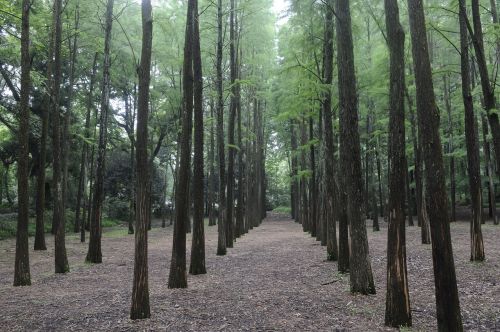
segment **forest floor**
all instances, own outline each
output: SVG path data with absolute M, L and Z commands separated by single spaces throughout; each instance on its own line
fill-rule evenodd
M 336 263 L 325 261 L 325 248 L 301 230 L 301 226 L 285 217 L 271 215 L 262 225 L 236 241 L 235 247 L 222 257 L 215 256 L 217 241 L 217 227 L 206 227 L 206 261 L 208 274 L 188 277 L 189 288 L 172 290 L 167 287 L 171 248 L 172 227 L 152 229 L 149 238 L 149 282 L 152 319 L 132 322 L 129 317 L 133 270 L 134 237 L 126 234 L 126 227 L 114 228 L 104 232 L 102 242 L 103 264 L 91 265 L 83 263 L 88 244 L 81 244 L 75 235 L 67 235 L 67 249 L 71 272 L 66 275 L 55 275 L 53 271 L 53 236 L 47 236 L 48 252 L 30 252 L 32 287 L 12 287 L 15 245 L 14 239 L 0 241 L 0 331 L 47 330 L 95 331 L 99 330 L 132 331 L 325 331 L 345 330 L 360 331 L 391 330 L 384 327 L 386 272 L 386 223 L 381 222 L 381 231 L 375 233 L 368 227 L 370 251 L 377 293 L 371 296 L 351 295 L 349 291 L 349 276 L 336 273 Z M 500 227 L 489 224 L 482 226 L 487 260 L 483 263 L 469 263 L 469 225 L 465 222 L 455 222 L 451 227 L 463 319 L 465 330 L 485 331 L 500 330 Z M 408 227 L 407 235 L 408 271 L 413 320 L 413 331 L 430 331 L 436 329 L 434 289 L 430 245 L 421 245 L 419 227 Z M 188 240 L 188 263 L 190 244 Z

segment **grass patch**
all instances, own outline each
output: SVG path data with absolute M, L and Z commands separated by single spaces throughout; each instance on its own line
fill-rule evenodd
M 283 214 L 291 214 L 291 207 L 285 206 L 280 206 L 272 210 L 272 212 Z

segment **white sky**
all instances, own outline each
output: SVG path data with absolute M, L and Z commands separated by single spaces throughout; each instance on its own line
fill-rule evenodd
M 277 16 L 278 18 L 277 25 L 280 26 L 284 24 L 288 19 L 287 15 L 286 17 L 286 12 L 289 6 L 288 1 L 289 0 L 273 0 L 273 8 L 272 6 L 273 11 Z

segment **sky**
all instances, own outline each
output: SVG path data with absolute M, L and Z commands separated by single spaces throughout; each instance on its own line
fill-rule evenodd
M 288 0 L 273 0 L 273 6 L 272 8 L 274 12 L 277 16 L 278 18 L 277 25 L 280 26 L 284 24 L 285 24 L 288 19 L 284 14 L 286 13 L 284 12 L 288 9 L 289 3 L 288 5 Z

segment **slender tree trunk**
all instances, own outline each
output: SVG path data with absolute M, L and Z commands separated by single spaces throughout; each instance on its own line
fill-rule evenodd
M 419 130 L 422 141 L 423 158 L 425 162 L 426 189 L 427 207 L 431 230 L 436 299 L 438 331 L 463 331 L 457 286 L 450 232 L 447 197 L 444 178 L 444 169 L 442 148 L 439 133 L 439 113 L 437 108 L 433 89 L 431 68 L 428 51 L 423 5 L 421 0 L 408 0 L 408 7 L 414 64 Z
M 385 216 L 385 212 L 384 210 L 385 204 L 385 200 L 383 195 L 382 186 L 382 176 L 381 159 L 379 155 L 380 143 L 380 138 L 378 138 L 377 141 L 377 146 L 375 150 L 375 155 L 377 168 L 378 186 L 378 192 L 380 216 L 383 217 Z
M 309 185 L 310 189 L 310 220 L 310 228 L 311 236 L 316 237 L 317 229 L 317 215 L 316 204 L 318 196 L 316 185 L 316 181 L 317 173 L 316 166 L 315 149 L 314 144 L 310 144 L 310 153 L 311 177 Z M 309 140 L 314 142 L 314 121 L 311 116 L 309 119 Z M 336 242 L 336 236 L 335 239 Z
M 210 115 L 211 119 L 210 130 L 210 139 L 209 154 L 208 158 L 209 162 L 208 191 L 209 220 L 209 226 L 215 226 L 216 224 L 215 206 L 216 198 L 216 189 L 215 166 L 215 137 L 214 139 L 215 131 L 214 104 L 212 98 L 210 104 Z
M 488 177 L 488 194 L 490 213 L 490 217 L 492 217 L 495 225 L 498 225 L 498 218 L 496 208 L 496 192 L 494 184 L 493 173 L 493 165 L 491 153 L 491 149 L 490 144 L 488 140 L 489 132 L 489 126 L 487 121 L 486 116 L 482 115 L 481 118 L 482 123 L 483 141 L 483 148 L 485 159 L 485 164 L 486 172 L 485 172 Z M 483 224 L 485 218 L 483 218 Z
M 28 0 L 23 0 L 22 5 L 21 40 L 21 86 L 19 112 L 19 123 L 18 138 L 20 147 L 18 153 L 18 212 L 16 238 L 15 269 L 14 272 L 14 286 L 20 286 L 31 285 L 29 258 L 28 227 L 29 219 L 29 144 L 30 118 L 29 99 L 31 86 L 30 77 L 30 71 L 31 67 L 30 62 L 29 46 L 30 42 L 30 16 L 31 2 Z
M 142 0 L 142 28 L 143 32 L 142 41 L 142 47 L 140 64 L 137 69 L 139 81 L 137 133 L 137 147 L 136 151 L 137 165 L 137 209 L 135 243 L 134 276 L 133 282 L 132 299 L 130 314 L 131 320 L 149 318 L 150 316 L 149 292 L 148 279 L 148 238 L 147 225 L 149 218 L 150 210 L 149 203 L 150 199 L 147 187 L 149 184 L 149 175 L 148 138 L 149 94 L 153 26 L 151 0 Z
M 387 260 L 387 287 L 385 319 L 385 325 L 395 327 L 412 325 L 407 273 L 406 252 L 405 215 L 404 211 L 405 203 L 405 186 L 407 169 L 405 151 L 405 111 L 404 107 L 405 79 L 405 68 L 404 64 L 405 50 L 404 46 L 405 35 L 399 19 L 399 12 L 397 0 L 385 0 L 385 6 L 387 37 L 390 55 L 390 112 L 389 135 L 389 198 Z
M 483 218 L 481 177 L 480 172 L 480 162 L 478 141 L 476 129 L 476 118 L 474 112 L 473 99 L 471 91 L 468 35 L 466 23 L 466 5 L 465 0 L 459 0 L 460 8 L 459 20 L 460 24 L 461 66 L 462 88 L 462 92 L 465 114 L 465 128 L 467 152 L 467 160 L 469 180 L 469 190 L 470 194 L 472 215 L 470 228 L 471 234 L 471 261 L 484 261 L 484 249 L 481 225 Z
M 203 151 L 204 143 L 203 104 L 203 85 L 202 64 L 200 44 L 199 19 L 198 12 L 198 0 L 193 0 L 193 30 L 192 45 L 194 85 L 194 153 L 193 188 L 193 232 L 190 267 L 189 272 L 194 275 L 206 273 L 205 260 L 205 245 L 204 222 L 204 155 Z
M 180 156 L 178 176 L 175 200 L 176 200 L 175 208 L 176 214 L 175 219 L 172 251 L 172 255 L 168 285 L 169 288 L 187 288 L 186 259 L 186 228 L 189 221 L 190 201 L 189 194 L 191 163 L 191 142 L 192 128 L 194 75 L 193 70 L 193 42 L 195 18 L 195 11 L 197 7 L 194 0 L 189 0 L 188 5 L 185 38 L 183 72 L 183 101 L 182 124 L 180 147 Z
M 92 263 L 102 263 L 101 238 L 101 228 L 102 208 L 104 197 L 104 178 L 107 140 L 108 119 L 110 92 L 110 52 L 111 36 L 113 17 L 113 8 L 114 0 L 107 0 L 106 12 L 104 52 L 103 65 L 103 76 L 99 125 L 99 140 L 97 156 L 95 184 L 93 189 L 92 212 L 90 226 L 89 247 L 88 252 L 86 257 L 86 261 Z
M 349 0 L 340 0 L 336 1 L 337 27 L 338 71 L 340 118 L 340 132 L 341 146 L 340 151 L 342 163 L 343 176 L 346 180 L 348 201 L 347 205 L 351 238 L 350 277 L 351 293 L 375 294 L 375 289 L 369 256 L 368 244 L 365 219 L 362 211 L 363 203 L 363 189 L 361 165 L 360 143 L 358 129 L 358 99 L 356 91 L 356 80 L 355 76 L 351 20 Z
M 451 221 L 456 221 L 456 192 L 455 159 L 453 155 L 454 150 L 453 143 L 454 139 L 453 134 L 453 129 L 452 110 L 450 97 L 449 86 L 449 79 L 446 74 L 443 77 L 444 97 L 445 107 L 447 112 L 448 118 L 448 153 L 450 156 L 450 165 L 449 163 L 450 171 L 450 186 L 451 208 Z
M 290 120 L 290 126 L 291 148 L 291 155 L 292 153 L 291 160 L 292 168 L 291 177 L 292 175 L 291 184 L 291 200 L 292 218 L 297 222 L 300 220 L 299 216 L 298 205 L 297 203 L 299 194 L 298 191 L 298 161 L 297 157 L 298 149 L 296 129 L 295 122 L 294 120 Z
M 55 225 L 55 273 L 64 273 L 69 272 L 69 267 L 66 253 L 65 240 L 65 217 L 63 199 L 62 195 L 63 191 L 62 187 L 61 146 L 60 113 L 60 91 L 61 69 L 61 43 L 62 39 L 61 35 L 62 25 L 61 21 L 62 5 L 62 0 L 55 0 L 54 11 L 54 25 L 55 29 L 54 36 L 54 62 L 53 66 L 54 72 L 52 94 L 52 106 L 53 154 L 53 195 L 54 199 L 53 218 L 53 225 Z
M 217 140 L 219 163 L 219 194 L 218 201 L 219 205 L 218 210 L 218 240 L 217 255 L 225 255 L 227 251 L 226 240 L 226 198 L 225 193 L 226 185 L 225 162 L 224 131 L 223 127 L 224 121 L 223 80 L 222 65 L 223 38 L 222 25 L 223 14 L 222 11 L 222 0 L 218 0 L 217 5 L 217 11 L 218 23 L 217 28 L 218 34 L 216 63 L 217 81 L 216 79 L 217 99 Z

